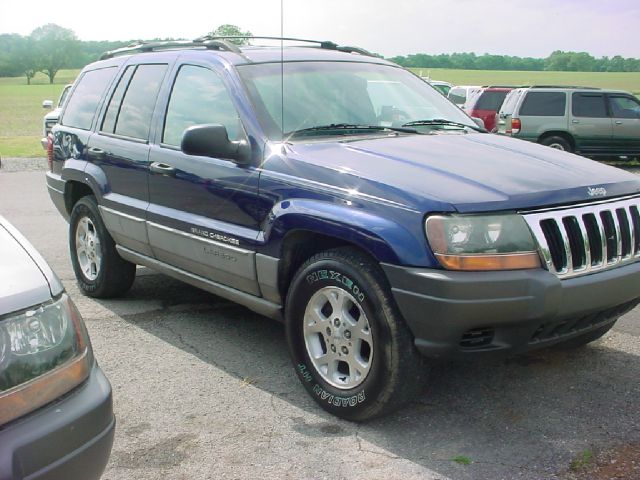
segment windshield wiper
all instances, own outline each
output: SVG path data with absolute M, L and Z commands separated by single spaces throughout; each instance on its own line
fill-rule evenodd
M 406 126 L 398 127 L 371 125 L 365 125 L 342 123 L 337 123 L 335 124 L 321 125 L 295 130 L 285 133 L 286 136 L 317 132 L 336 130 L 354 130 L 377 131 L 384 131 L 386 130 L 404 133 L 419 134 L 418 130 L 411 128 L 404 127 Z
M 470 128 L 476 131 L 483 132 L 487 132 L 487 130 L 478 126 L 465 124 L 460 122 L 451 121 L 446 119 L 437 118 L 435 119 L 421 120 L 417 120 L 405 123 L 401 127 L 406 127 L 426 125 L 446 125 L 455 126 L 463 128 Z

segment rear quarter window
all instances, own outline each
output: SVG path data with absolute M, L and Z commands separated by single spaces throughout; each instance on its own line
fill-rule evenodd
M 520 108 L 519 115 L 524 116 L 564 116 L 566 109 L 566 94 L 563 92 L 541 92 L 529 91 Z
M 111 82 L 117 71 L 117 67 L 109 67 L 102 69 L 87 71 L 80 79 L 70 98 L 68 99 L 61 123 L 67 126 L 87 130 L 91 129 L 92 123 L 101 99 L 105 91 Z

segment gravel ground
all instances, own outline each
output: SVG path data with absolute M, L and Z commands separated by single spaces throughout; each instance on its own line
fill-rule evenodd
M 397 414 L 364 424 L 345 423 L 322 412 L 299 385 L 289 361 L 282 326 L 231 303 L 143 268 L 132 289 L 124 298 L 100 302 L 81 295 L 76 287 L 67 251 L 67 226 L 47 196 L 43 171 L 14 172 L 9 159 L 0 173 L 0 213 L 22 231 L 57 271 L 85 318 L 99 363 L 112 383 L 118 424 L 113 452 L 103 479 L 219 479 L 271 478 L 286 479 L 466 479 L 473 480 L 576 478 L 575 463 L 586 451 L 625 455 L 640 442 L 640 308 L 626 315 L 604 339 L 578 351 L 549 350 L 495 362 L 435 364 L 427 392 Z M 16 163 L 38 167 L 40 162 Z

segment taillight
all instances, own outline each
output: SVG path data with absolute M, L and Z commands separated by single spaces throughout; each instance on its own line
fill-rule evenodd
M 47 137 L 47 156 L 49 171 L 53 171 L 53 138 L 52 134 L 48 134 Z
M 520 132 L 521 128 L 521 120 L 518 118 L 512 118 L 511 121 L 511 132 L 512 134 L 516 134 Z

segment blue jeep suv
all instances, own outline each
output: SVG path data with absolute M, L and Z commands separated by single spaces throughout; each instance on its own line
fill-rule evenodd
M 51 199 L 69 222 L 70 255 L 81 290 L 92 297 L 123 295 L 133 283 L 137 265 L 143 265 L 239 303 L 265 316 L 284 321 L 290 353 L 298 376 L 309 394 L 326 410 L 345 419 L 361 420 L 388 413 L 416 395 L 425 381 L 429 359 L 466 358 L 515 353 L 560 343 L 575 347 L 599 338 L 640 299 L 640 181 L 634 175 L 567 153 L 518 140 L 490 135 L 418 76 L 364 51 L 327 42 L 302 42 L 284 47 L 236 46 L 221 38 L 207 37 L 195 41 L 143 44 L 106 54 L 81 72 L 49 141 L 51 171 L 46 174 Z

